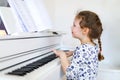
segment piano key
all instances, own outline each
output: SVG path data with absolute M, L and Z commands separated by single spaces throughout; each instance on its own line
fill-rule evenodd
M 49 80 L 47 79 L 52 80 L 62 80 L 63 73 L 62 72 L 60 63 L 59 58 L 57 58 L 55 59 L 40 67 L 29 73 L 25 75 L 26 78 L 30 78 L 30 80 Z
M 26 75 L 26 74 L 31 72 L 38 68 L 51 61 L 55 59 L 56 58 L 57 58 L 55 54 L 52 54 L 48 56 L 38 60 L 34 62 L 20 68 L 12 71 L 13 72 L 8 72 L 8 74 L 13 75 L 23 76 Z
M 23 76 L 27 73 L 23 72 L 10 72 L 7 74 L 16 75 Z
M 57 56 L 53 57 L 49 58 L 50 57 L 46 57 L 47 56 L 51 54 L 53 54 L 53 52 L 50 52 L 52 48 L 56 49 L 60 48 L 59 44 L 60 40 L 60 36 L 58 35 L 54 35 L 50 33 L 50 35 L 46 34 L 38 33 L 34 33 L 36 34 L 27 34 L 19 36 L 6 36 L 5 38 L 1 38 L 0 41 L 1 45 L 0 46 L 1 48 L 0 53 L 0 80 L 48 80 L 46 79 L 53 80 L 61 80 L 61 66 L 59 60 L 59 58 L 55 59 L 53 59 Z M 46 56 L 45 61 L 43 58 Z M 12 75 L 10 75 L 10 73 L 11 71 Z M 17 69 L 19 69 L 18 72 L 17 71 Z M 42 59 L 44 60 L 39 60 Z M 9 73 L 9 74 L 5 74 L 8 73 Z M 14 73 L 15 75 L 13 75 Z M 17 73 L 18 75 L 16 75 Z M 54 76 L 55 74 L 55 78 Z M 31 70 L 28 70 L 29 69 Z

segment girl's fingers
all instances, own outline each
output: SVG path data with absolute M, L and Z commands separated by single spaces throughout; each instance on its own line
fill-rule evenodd
M 52 51 L 56 54 L 57 57 L 58 55 L 57 50 L 53 49 Z
M 55 53 L 57 52 L 55 49 L 51 50 Z

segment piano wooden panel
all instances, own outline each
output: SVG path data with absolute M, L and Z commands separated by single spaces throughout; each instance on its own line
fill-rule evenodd
M 11 55 L 13 54 L 22 52 L 38 48 L 51 45 L 60 43 L 60 35 L 47 34 L 39 33 L 41 34 L 37 33 L 31 33 L 29 34 L 27 33 L 19 36 L 13 35 L 15 36 L 4 36 L 0 38 L 0 51 L 1 55 L 0 53 L 0 58 L 6 56 Z

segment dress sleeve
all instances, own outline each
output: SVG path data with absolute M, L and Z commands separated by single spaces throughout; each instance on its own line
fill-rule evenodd
M 80 68 L 79 65 L 81 65 L 82 64 L 82 58 L 81 58 L 82 54 L 80 53 L 80 50 L 79 50 L 80 48 L 79 47 L 76 47 L 76 50 L 75 50 L 71 61 L 71 63 L 68 68 L 66 69 L 66 77 L 67 77 L 67 80 L 74 80 L 77 79 L 77 76 L 79 72 L 79 69 Z M 82 66 L 81 66 L 82 67 Z M 78 68 L 79 67 L 79 68 Z
M 77 66 L 74 62 L 73 60 L 70 65 L 66 70 L 66 74 L 67 80 L 74 80 L 75 76 L 76 75 L 77 75 L 78 70 Z

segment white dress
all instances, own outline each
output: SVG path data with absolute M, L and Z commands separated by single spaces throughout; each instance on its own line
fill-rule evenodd
M 96 80 L 96 78 L 98 71 L 98 57 L 99 49 L 98 45 L 92 46 L 94 45 L 89 44 L 85 43 L 87 44 L 83 44 L 77 47 L 76 48 L 73 54 L 73 58 L 72 58 L 70 66 L 67 68 L 66 72 L 66 76 L 67 80 Z

